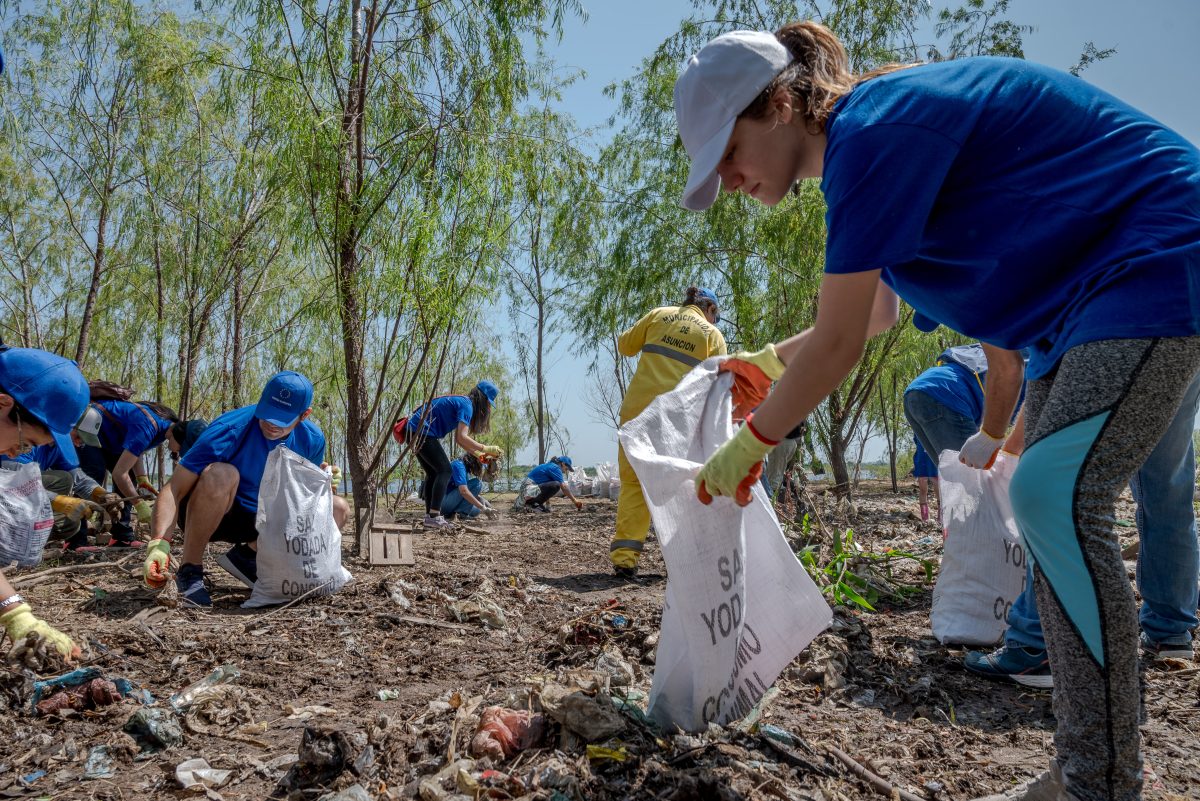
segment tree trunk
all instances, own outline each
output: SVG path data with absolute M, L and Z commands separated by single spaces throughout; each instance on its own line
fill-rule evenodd
M 239 408 L 242 404 L 242 363 L 244 356 L 243 336 L 242 332 L 244 308 L 243 291 L 244 271 L 241 259 L 237 258 L 234 267 L 233 298 L 233 335 L 231 365 L 231 408 Z
M 101 200 L 96 231 L 96 244 L 93 254 L 93 268 L 88 292 L 80 322 L 80 330 L 74 359 L 82 369 L 85 365 L 89 338 L 105 263 L 105 251 L 110 199 L 112 190 L 110 186 L 106 185 Z

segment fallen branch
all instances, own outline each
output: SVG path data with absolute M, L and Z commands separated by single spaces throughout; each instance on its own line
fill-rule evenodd
M 14 588 L 34 586 L 62 574 L 118 566 L 122 565 L 138 554 L 131 553 L 118 560 L 68 565 L 42 570 L 32 574 L 16 578 L 11 581 Z
M 898 798 L 902 801 L 926 801 L 928 800 L 900 788 L 869 770 L 849 755 L 835 747 L 822 744 L 823 748 L 849 768 L 853 774 L 868 784 L 878 793 L 893 799 Z
M 318 592 L 324 589 L 334 582 L 332 578 L 330 580 L 313 588 L 283 605 L 260 615 L 255 616 L 246 621 L 244 628 L 251 623 L 257 623 L 306 599 Z
M 453 624 L 429 618 L 415 616 L 399 615 L 384 613 L 376 613 L 375 617 L 387 620 L 394 623 L 408 623 L 428 626 L 446 629 L 461 632 L 467 632 L 467 627 L 457 624 Z

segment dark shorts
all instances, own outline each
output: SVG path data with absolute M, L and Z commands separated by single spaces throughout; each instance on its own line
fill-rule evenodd
M 258 534 L 256 528 L 256 513 L 248 511 L 235 500 L 231 508 L 220 521 L 209 541 L 237 544 L 252 542 L 257 540 Z M 179 528 L 185 530 L 186 513 L 189 498 L 184 498 L 178 509 L 178 522 Z

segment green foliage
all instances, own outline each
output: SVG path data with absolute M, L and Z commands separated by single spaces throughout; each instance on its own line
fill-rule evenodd
M 920 557 L 906 551 L 892 549 L 882 552 L 871 552 L 860 546 L 850 528 L 843 533 L 833 530 L 829 559 L 822 564 L 820 544 L 808 544 L 796 554 L 802 565 L 832 603 L 857 606 L 868 611 L 875 611 L 875 605 L 881 599 L 900 600 L 911 594 L 923 591 L 933 584 L 936 565 L 935 560 Z M 918 562 L 923 571 L 923 581 L 916 585 L 899 580 L 894 573 L 897 563 L 906 561 Z M 805 540 L 811 539 L 811 522 L 806 514 L 802 522 L 802 534 Z

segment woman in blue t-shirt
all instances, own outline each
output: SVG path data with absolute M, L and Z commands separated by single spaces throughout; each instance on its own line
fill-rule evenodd
M 1010 485 L 1014 513 L 1036 565 L 1035 586 L 1055 682 L 1057 760 L 1036 782 L 999 798 L 1138 799 L 1141 795 L 1137 616 L 1113 526 L 1114 501 L 1170 424 L 1200 364 L 1200 152 L 1183 137 L 1099 89 L 1064 73 L 1015 59 L 975 58 L 905 68 L 895 65 L 854 77 L 842 44 L 822 25 L 804 21 L 771 33 L 739 31 L 717 37 L 688 61 L 674 88 L 680 136 L 692 162 L 682 204 L 696 211 L 710 206 L 722 185 L 773 207 L 803 178 L 822 178 L 828 237 L 815 326 L 775 346 L 731 357 L 723 367 L 742 378 L 734 387 L 750 405 L 778 383 L 738 433 L 708 460 L 695 481 L 702 502 L 719 493 L 746 502 L 760 461 L 789 428 L 815 408 L 857 365 L 867 339 L 897 322 L 899 295 L 912 306 L 926 330 L 940 323 L 984 343 L 990 370 L 1021 370 L 1019 349 L 1028 347 L 1025 453 Z M 963 444 L 959 457 L 969 465 L 986 468 L 1001 445 L 1017 400 L 1019 383 L 988 381 L 981 428 Z
M 491 381 L 483 380 L 466 395 L 450 395 L 438 397 L 418 407 L 393 430 L 398 439 L 409 443 L 425 473 L 425 479 L 421 492 L 426 508 L 424 527 L 443 528 L 452 526 L 441 513 L 441 506 L 451 474 L 451 463 L 440 440 L 453 430 L 458 446 L 481 460 L 497 459 L 503 456 L 503 452 L 498 446 L 486 445 L 474 439 L 472 435 L 487 432 L 490 428 L 491 409 L 499 390 Z

